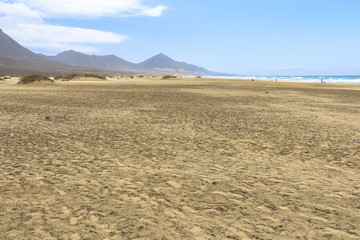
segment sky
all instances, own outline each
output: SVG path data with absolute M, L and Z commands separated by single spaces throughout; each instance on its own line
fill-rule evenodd
M 17 41 L 34 52 L 52 55 L 68 50 L 73 50 L 89 54 L 101 55 L 114 54 L 124 59 L 135 63 L 143 61 L 159 53 L 163 53 L 175 60 L 194 64 L 214 71 L 244 75 L 360 75 L 360 0 L 178 0 L 5 0 L 0 0 L 0 28 Z

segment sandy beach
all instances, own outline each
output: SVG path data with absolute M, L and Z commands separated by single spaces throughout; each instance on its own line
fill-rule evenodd
M 360 239 L 360 85 L 295 83 L 241 80 L 197 79 L 174 79 L 168 80 L 136 78 L 132 79 L 114 79 L 98 82 L 60 82 L 48 84 L 0 84 L 0 239 L 168 239 Z

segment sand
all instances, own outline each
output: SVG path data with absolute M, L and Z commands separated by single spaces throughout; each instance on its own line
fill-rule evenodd
M 360 239 L 360 85 L 320 84 L 204 79 L 180 79 L 168 81 L 156 79 L 112 79 L 104 82 L 59 82 L 52 84 L 34 84 L 30 85 L 0 84 L 0 239 L 239 239 Z

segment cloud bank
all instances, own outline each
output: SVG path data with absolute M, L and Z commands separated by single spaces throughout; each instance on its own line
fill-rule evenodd
M 63 16 L 81 18 L 109 16 L 136 16 L 140 15 L 149 16 L 153 17 L 160 16 L 166 8 L 166 6 L 161 5 L 154 7 L 150 7 L 143 4 L 141 0 L 75 0 L 19 0 L 19 2 L 24 4 L 32 9 L 39 11 L 45 14 L 49 17 L 65 17 Z
M 46 20 L 53 19 L 75 19 L 99 18 L 107 16 L 116 17 L 144 16 L 153 17 L 161 16 L 166 7 L 162 5 L 151 7 L 147 6 L 140 0 L 73 0 L 32 0 L 0 1 L 0 27 L 12 37 L 26 47 L 30 47 L 55 51 L 61 51 L 71 49 L 88 53 L 98 51 L 97 45 L 102 44 L 113 44 L 120 43 L 126 39 L 126 36 L 110 32 L 106 32 L 92 29 L 81 28 L 66 26 L 60 26 L 48 24 Z

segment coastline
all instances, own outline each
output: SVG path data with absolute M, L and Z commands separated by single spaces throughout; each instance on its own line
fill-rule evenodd
M 330 76 L 326 75 L 308 76 L 266 76 L 246 75 L 242 75 L 238 76 L 217 76 L 207 76 L 210 78 L 219 78 L 223 79 L 227 78 L 234 79 L 249 79 L 249 80 L 253 79 L 271 81 L 276 81 L 293 82 L 297 82 L 318 83 L 322 81 L 320 80 L 324 80 L 326 84 L 327 83 L 351 84 L 360 84 L 360 76 L 346 76 L 348 75 L 340 76 Z

